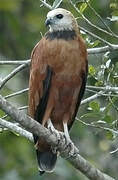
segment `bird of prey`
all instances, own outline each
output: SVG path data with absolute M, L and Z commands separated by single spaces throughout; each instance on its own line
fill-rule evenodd
M 87 59 L 87 52 L 85 44 L 80 34 L 77 22 L 73 15 L 69 10 L 58 8 L 51 11 L 47 14 L 46 25 L 49 26 L 49 30 L 34 48 L 32 52 L 31 59 L 31 65 L 29 85 L 29 115 L 37 121 L 47 128 L 53 128 L 57 131 L 64 132 L 65 136 L 69 138 L 69 131 L 74 121 L 82 98 L 84 93 L 86 83 L 88 66 Z M 52 148 L 43 138 L 39 138 L 34 134 L 34 139 L 40 175 L 41 175 L 45 172 L 52 172 L 55 166 L 57 158 L 57 152 L 53 152 Z

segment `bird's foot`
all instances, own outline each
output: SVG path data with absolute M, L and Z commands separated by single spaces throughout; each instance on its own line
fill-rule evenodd
M 56 135 L 57 139 L 58 143 L 57 141 L 57 145 L 56 147 L 52 147 L 52 149 L 53 153 L 57 153 L 60 145 L 64 147 L 64 150 L 69 149 L 69 157 L 74 156 L 76 156 L 77 153 L 75 151 L 75 147 L 73 143 L 70 138 L 69 134 L 68 134 L 66 130 L 64 133 L 55 129 L 50 119 L 49 119 L 47 124 L 47 128 L 49 129 L 51 133 Z
M 60 140 L 60 136 L 59 131 L 55 129 L 50 119 L 49 119 L 47 123 L 47 127 L 50 131 L 51 133 L 56 135 L 57 139 Z
M 53 132 L 56 136 L 57 138 L 57 146 L 53 147 L 52 146 L 52 151 L 54 154 L 60 152 L 58 150 L 59 148 L 58 147 L 62 139 L 62 135 L 63 133 L 55 129 Z
M 67 122 L 63 122 L 64 131 L 65 143 L 65 149 L 68 149 L 69 151 L 69 156 L 74 156 L 75 152 L 75 148 L 73 142 L 71 141 L 68 129 L 68 125 Z
M 51 133 L 56 135 L 57 139 L 57 144 L 58 144 L 59 144 L 62 138 L 61 135 L 63 133 L 55 129 L 50 119 L 49 119 L 47 123 L 47 127 L 50 131 Z M 58 152 L 58 146 L 58 145 L 57 146 L 57 147 L 52 147 L 52 150 L 54 154 Z
M 70 136 L 66 136 L 64 133 L 65 143 L 65 148 L 64 149 L 70 148 L 69 149 L 69 157 L 76 156 L 75 148 L 74 144 L 70 138 Z

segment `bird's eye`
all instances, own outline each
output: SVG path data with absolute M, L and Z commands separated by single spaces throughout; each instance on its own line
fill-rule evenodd
M 61 14 L 59 14 L 55 16 L 59 19 L 62 19 L 63 17 L 63 15 Z

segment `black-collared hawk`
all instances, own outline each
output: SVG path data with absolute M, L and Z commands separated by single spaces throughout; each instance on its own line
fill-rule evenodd
M 66 137 L 69 138 L 69 131 L 74 121 L 82 98 L 84 93 L 86 83 L 88 66 L 87 59 L 87 52 L 85 44 L 80 35 L 78 26 L 77 22 L 72 13 L 62 8 L 59 8 L 51 11 L 47 14 L 46 25 L 49 26 L 49 30 L 34 48 L 32 52 L 31 59 L 31 65 L 29 85 L 29 115 L 37 121 L 47 128 L 53 128 L 57 131 L 64 132 Z M 34 139 L 36 150 L 40 174 L 53 171 L 57 158 L 57 152 L 54 152 L 51 147 L 43 138 L 39 138 L 34 134 Z

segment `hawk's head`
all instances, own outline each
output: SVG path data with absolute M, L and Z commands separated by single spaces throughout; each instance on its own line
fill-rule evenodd
M 78 28 L 77 22 L 76 20 L 71 12 L 66 10 L 67 9 L 58 8 L 56 9 L 55 9 L 51 11 L 47 14 L 46 25 L 50 27 L 49 31 L 53 32 L 54 31 L 72 30 L 77 30 Z

